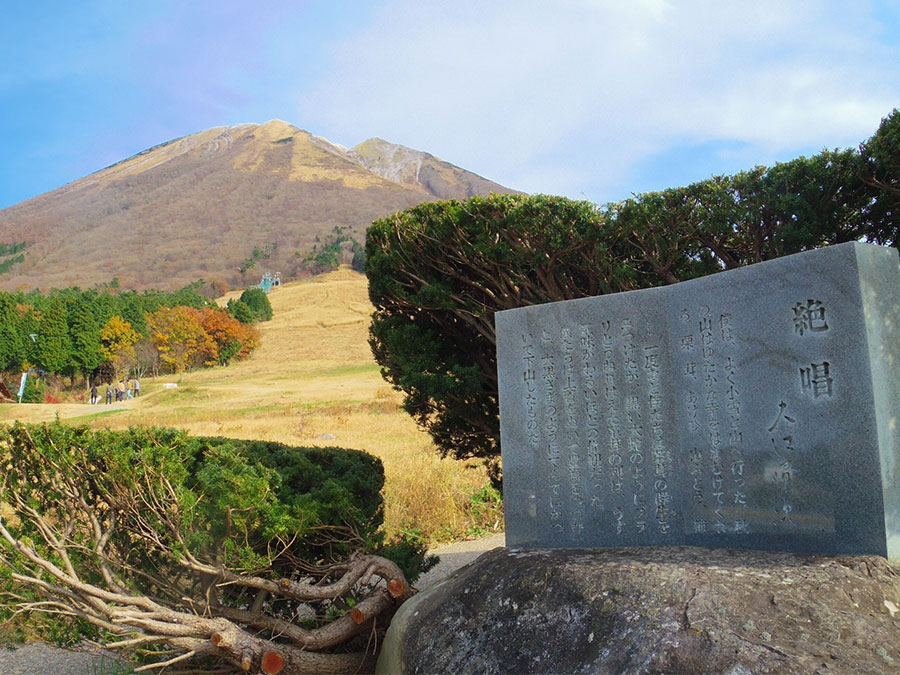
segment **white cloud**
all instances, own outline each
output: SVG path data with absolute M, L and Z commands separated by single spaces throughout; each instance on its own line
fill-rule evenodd
M 857 143 L 873 132 L 879 121 L 900 99 L 900 61 L 897 46 L 878 42 L 879 27 L 866 3 L 756 1 L 718 2 L 578 0 L 550 3 L 533 0 L 445 3 L 434 0 L 393 0 L 374 12 L 369 27 L 333 46 L 326 78 L 300 99 L 300 123 L 336 141 L 353 144 L 372 134 L 428 151 L 494 180 L 528 191 L 557 192 L 604 201 L 647 159 L 681 144 L 720 142 L 750 144 L 762 158 Z M 673 173 L 672 184 L 683 182 Z

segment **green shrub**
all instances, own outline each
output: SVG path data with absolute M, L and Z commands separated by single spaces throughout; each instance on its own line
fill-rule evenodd
M 690 186 L 641 195 L 604 207 L 552 196 L 497 195 L 423 204 L 374 222 L 367 232 L 365 269 L 374 310 L 369 340 L 384 377 L 405 394 L 404 408 L 430 433 L 441 453 L 459 458 L 484 457 L 496 468 L 500 450 L 494 323 L 494 312 L 505 309 L 668 284 L 828 244 L 864 239 L 885 245 L 895 242 L 900 199 L 895 170 L 900 164 L 900 113 L 894 111 L 861 150 L 825 151 L 813 157 L 701 181 Z
M 65 642 L 77 634 L 97 635 L 115 619 L 124 604 L 143 614 L 154 632 L 184 649 L 178 637 L 186 624 L 194 625 L 198 645 L 217 654 L 208 644 L 211 636 L 230 627 L 200 617 L 227 619 L 259 630 L 292 621 L 301 606 L 313 614 L 313 627 L 323 626 L 356 604 L 378 612 L 389 610 L 377 585 L 369 585 L 367 569 L 378 571 L 382 578 L 411 580 L 430 565 L 420 541 L 408 540 L 385 546 L 381 535 L 383 470 L 380 460 L 364 452 L 334 448 L 296 448 L 272 442 L 190 437 L 186 432 L 157 428 L 112 432 L 60 425 L 16 425 L 0 428 L 0 504 L 4 504 L 0 543 L 0 590 L 16 594 L 3 611 L 40 596 L 49 563 L 72 570 L 56 576 L 56 584 L 82 583 L 78 598 L 68 590 L 52 591 L 56 610 L 65 605 L 83 619 L 75 623 L 53 618 L 42 623 L 44 636 Z M 286 637 L 285 652 L 315 648 L 324 638 L 294 632 Z M 363 561 L 349 585 L 319 598 L 316 589 L 339 581 L 352 571 L 354 560 Z M 306 597 L 289 588 L 279 597 L 284 579 L 308 589 Z M 356 624 L 345 622 L 337 632 L 353 638 Z M 391 555 L 402 568 L 394 567 L 373 552 Z M 13 542 L 28 542 L 31 559 Z M 131 629 L 127 622 L 119 627 L 126 633 Z
M 270 484 L 276 486 L 277 505 L 259 516 L 266 526 L 255 535 L 257 549 L 264 550 L 273 537 L 292 535 L 302 525 L 308 528 L 308 536 L 297 541 L 290 557 L 299 557 L 309 562 L 343 558 L 355 548 L 376 549 L 380 541 L 379 529 L 383 522 L 383 505 L 381 493 L 384 483 L 384 470 L 379 459 L 364 452 L 337 448 L 291 447 L 276 442 L 217 438 L 195 438 L 199 446 L 198 461 L 189 469 L 205 487 L 207 498 L 221 491 L 223 453 L 237 453 L 241 464 L 258 467 L 258 472 L 272 472 Z M 223 504 L 234 498 L 229 491 L 217 498 Z M 345 531 L 349 537 L 334 537 L 334 531 Z M 321 531 L 324 535 L 320 538 L 315 531 Z
M 252 311 L 248 305 L 240 300 L 229 299 L 226 306 L 226 310 L 237 320 L 244 324 L 254 323 L 254 316 Z
M 0 257 L 16 254 L 25 249 L 27 245 L 26 241 L 16 243 L 12 244 L 0 243 Z
M 10 270 L 14 264 L 18 264 L 24 262 L 24 254 L 20 254 L 13 257 L 8 258 L 0 263 L 0 275 Z
M 250 310 L 254 321 L 267 321 L 271 319 L 273 315 L 272 307 L 265 292 L 259 288 L 253 288 L 244 290 L 241 295 L 239 301 L 245 304 Z

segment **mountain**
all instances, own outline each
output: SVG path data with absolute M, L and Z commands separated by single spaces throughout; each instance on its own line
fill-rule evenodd
M 349 150 L 278 119 L 267 123 L 215 128 L 161 144 L 62 187 L 0 211 L 0 290 L 99 285 L 117 278 L 121 287 L 174 289 L 201 278 L 237 286 L 255 282 L 263 271 L 280 271 L 285 278 L 297 273 L 299 260 L 338 225 L 361 242 L 371 221 L 428 200 L 469 197 L 478 194 L 516 192 L 422 152 L 373 138 Z

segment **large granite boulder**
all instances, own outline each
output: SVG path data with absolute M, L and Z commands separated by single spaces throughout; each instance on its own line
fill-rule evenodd
M 378 666 L 381 673 L 688 673 L 899 673 L 900 665 L 900 571 L 881 557 L 830 557 L 747 551 L 711 550 L 685 547 L 613 549 L 495 549 L 405 603 L 392 621 Z

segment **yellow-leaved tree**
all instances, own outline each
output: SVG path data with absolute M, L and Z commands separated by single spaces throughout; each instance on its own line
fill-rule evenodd
M 135 331 L 129 322 L 117 315 L 110 318 L 106 325 L 102 328 L 100 337 L 101 341 L 100 351 L 104 360 L 112 364 L 117 378 L 122 371 L 128 370 L 133 366 L 135 359 L 134 345 L 140 338 L 140 334 Z
M 204 329 L 199 311 L 190 307 L 178 306 L 173 308 L 163 307 L 148 315 L 146 320 L 150 340 L 159 353 L 160 361 L 177 374 L 197 365 L 215 365 L 218 357 L 217 345 Z

